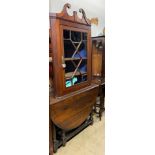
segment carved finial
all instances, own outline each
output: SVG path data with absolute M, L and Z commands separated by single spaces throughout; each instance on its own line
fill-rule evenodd
M 73 11 L 74 20 L 77 21 L 78 18 L 77 11 Z
M 71 6 L 69 3 L 66 3 L 63 8 L 62 13 L 67 14 L 68 14 L 67 11 L 67 7 L 68 9 L 72 7 Z
M 81 8 L 80 7 L 79 12 L 82 13 L 83 17 L 86 18 L 86 16 L 85 11 Z
M 79 10 L 80 14 L 81 12 L 83 16 L 82 17 L 86 22 L 87 24 L 91 24 L 90 23 L 87 18 L 85 12 L 81 7 Z
M 73 11 L 73 15 L 76 16 L 77 16 L 77 11 Z
M 60 20 L 67 20 L 69 23 L 69 21 L 78 23 L 83 24 L 89 26 L 87 25 L 91 26 L 91 22 L 88 18 L 87 20 L 85 12 L 83 9 L 79 9 L 79 12 L 82 13 L 82 18 L 79 18 L 76 11 L 73 11 L 73 15 L 69 15 L 67 11 L 71 8 L 71 5 L 68 3 L 66 3 L 63 7 L 62 11 L 59 13 L 51 13 L 50 16 L 52 18 L 54 17 L 55 19 L 55 17 L 59 19 Z

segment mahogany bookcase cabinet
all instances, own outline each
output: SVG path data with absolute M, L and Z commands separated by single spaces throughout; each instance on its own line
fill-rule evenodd
M 53 65 L 54 77 L 53 81 L 55 90 L 55 96 L 57 96 L 58 97 L 88 86 L 91 82 L 91 29 L 90 20 L 86 18 L 85 14 L 82 8 L 80 11 L 83 15 L 82 19 L 79 18 L 76 11 L 73 12 L 73 16 L 69 16 L 66 9 L 71 7 L 70 6 L 69 4 L 66 4 L 63 9 L 64 10 L 60 13 L 50 13 L 51 39 L 52 43 L 53 61 Z
M 50 27 L 50 54 L 52 62 L 52 75 L 53 93 L 50 94 L 50 120 L 52 123 L 52 131 L 54 152 L 56 152 L 59 146 L 61 145 L 65 146 L 66 141 L 75 135 L 87 126 L 93 123 L 92 114 L 94 104 L 95 106 L 96 99 L 98 92 L 98 85 L 92 83 L 91 79 L 93 74 L 91 73 L 92 67 L 91 39 L 91 24 L 89 19 L 87 19 L 84 10 L 80 8 L 79 12 L 82 13 L 82 18 L 79 18 L 76 11 L 74 11 L 72 16 L 68 15 L 67 11 L 71 6 L 69 3 L 65 4 L 61 13 L 49 13 Z

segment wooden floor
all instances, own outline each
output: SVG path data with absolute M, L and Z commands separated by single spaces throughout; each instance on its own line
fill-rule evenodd
M 65 147 L 61 147 L 54 155 L 104 155 L 105 147 L 104 145 L 105 141 L 105 133 L 104 135 L 105 129 L 105 117 L 103 113 L 102 120 L 100 121 L 94 114 L 94 123 L 93 125 L 88 127 L 81 132 L 76 136 L 69 141 L 67 143 Z

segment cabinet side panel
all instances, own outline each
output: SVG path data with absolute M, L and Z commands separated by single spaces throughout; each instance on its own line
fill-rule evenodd
M 60 37 L 59 20 L 54 19 L 50 19 L 51 31 L 52 42 L 53 58 L 53 62 L 54 78 L 54 82 L 55 96 L 60 96 L 62 93 L 62 79 L 61 81 L 62 73 L 62 68 L 61 63 L 62 65 L 61 54 L 62 56 L 61 52 L 60 39 L 61 39 Z

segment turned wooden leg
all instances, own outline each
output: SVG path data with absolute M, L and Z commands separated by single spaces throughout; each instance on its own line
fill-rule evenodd
M 94 122 L 93 117 L 93 109 L 92 112 L 90 114 L 91 125 L 93 125 Z
M 102 113 L 100 108 L 99 114 L 99 118 L 101 122 Z
M 53 145 L 52 132 L 52 127 L 50 119 L 49 121 L 49 151 L 50 155 L 53 155 Z
M 52 128 L 53 134 L 52 132 L 53 136 L 53 152 L 56 153 L 58 148 L 58 146 L 56 136 L 56 128 L 54 124 L 53 123 Z
M 93 108 L 93 112 L 97 114 L 97 107 L 98 97 L 96 97 L 96 101 Z
M 99 117 L 101 121 L 102 114 L 104 110 L 104 91 L 102 90 L 104 90 L 102 86 L 100 86 L 100 102 L 99 106 L 100 104 L 99 109 Z
M 64 130 L 62 130 L 62 141 L 64 147 L 66 144 L 66 134 Z
M 97 98 L 94 111 L 98 116 L 101 121 L 102 114 L 104 107 L 103 109 L 104 105 L 103 106 L 104 102 L 104 96 L 103 98 L 104 94 L 102 85 L 99 85 L 99 90 L 98 95 L 99 101 Z

